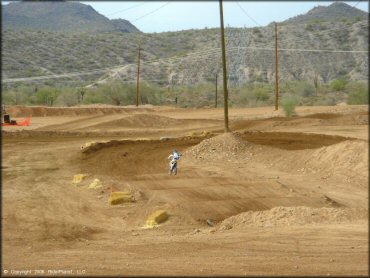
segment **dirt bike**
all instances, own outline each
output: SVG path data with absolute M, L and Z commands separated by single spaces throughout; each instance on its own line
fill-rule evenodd
M 175 175 L 177 175 L 177 160 L 173 159 L 170 161 L 170 166 L 169 173 L 171 176 L 174 171 Z

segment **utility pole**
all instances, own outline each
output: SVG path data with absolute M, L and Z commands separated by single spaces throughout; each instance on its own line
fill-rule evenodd
M 276 80 L 275 85 L 275 110 L 278 110 L 278 106 L 279 92 L 278 75 L 278 56 L 277 33 L 277 24 L 275 21 L 275 54 L 276 58 L 275 73 Z
M 226 62 L 225 42 L 224 30 L 223 13 L 222 0 L 219 0 L 220 12 L 221 33 L 222 56 L 223 64 L 223 79 L 224 99 L 224 116 L 225 128 L 225 132 L 229 132 L 228 119 L 228 98 L 227 81 Z
M 140 72 L 140 61 L 141 51 L 141 47 L 139 43 L 138 54 L 138 67 L 137 80 L 137 84 L 136 101 L 136 106 L 140 105 L 139 104 L 139 88 Z
M 218 90 L 217 92 L 218 88 L 217 86 L 218 84 L 218 75 L 216 72 L 216 79 L 215 84 L 216 82 L 215 87 L 216 91 L 215 92 L 215 108 L 217 108 L 217 96 Z

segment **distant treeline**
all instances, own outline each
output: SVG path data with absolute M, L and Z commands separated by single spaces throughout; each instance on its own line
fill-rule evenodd
M 119 106 L 134 105 L 136 101 L 136 84 L 128 84 L 117 81 L 113 81 L 94 88 L 53 87 L 49 86 L 21 86 L 14 89 L 3 89 L 2 100 L 4 105 L 35 105 L 58 106 L 72 106 L 84 104 L 111 104 Z M 294 97 L 298 105 L 333 105 L 343 102 L 350 104 L 367 104 L 369 100 L 368 82 L 350 81 L 344 77 L 334 80 L 329 84 L 319 84 L 316 80 L 310 81 L 297 81 L 281 82 L 279 89 L 281 99 Z M 182 107 L 216 107 L 216 88 L 215 83 L 205 83 L 192 86 L 161 86 L 154 84 L 142 82 L 140 86 L 140 104 L 171 105 Z M 234 87 L 229 87 L 229 106 L 234 107 L 250 107 L 274 105 L 275 99 L 275 84 L 255 83 Z M 219 107 L 223 105 L 223 87 L 218 85 L 218 99 L 217 103 Z

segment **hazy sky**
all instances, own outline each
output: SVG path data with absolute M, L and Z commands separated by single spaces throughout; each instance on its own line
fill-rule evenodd
M 130 1 L 124 1 L 108 2 L 104 1 L 88 2 L 80 2 L 91 6 L 98 12 L 111 19 L 120 18 L 127 19 L 143 32 L 156 32 L 173 31 L 191 29 L 202 29 L 206 27 L 211 28 L 220 26 L 219 17 L 219 5 L 218 1 L 210 1 L 206 2 L 196 1 L 189 1 L 185 2 L 177 1 L 152 1 L 148 2 Z M 257 2 L 245 1 L 224 1 L 224 18 L 225 26 L 240 27 L 252 27 L 260 25 L 266 25 L 273 21 L 282 21 L 296 15 L 303 14 L 317 5 L 328 6 L 334 2 L 304 2 L 300 1 L 294 2 L 281 2 L 273 1 L 269 2 L 261 1 Z M 368 12 L 368 1 L 346 1 L 347 4 Z
M 199 1 L 177 2 L 166 1 L 140 2 L 136 1 L 130 2 L 81 2 L 90 5 L 96 10 L 111 19 L 116 18 L 122 18 L 130 21 L 143 32 L 157 32 L 172 31 L 190 29 L 202 29 L 206 27 L 211 28 L 220 26 L 219 15 L 219 5 L 218 1 L 213 1 L 203 2 Z M 328 6 L 334 2 L 267 2 L 261 1 L 257 2 L 241 1 L 224 1 L 224 18 L 225 26 L 229 25 L 233 27 L 251 27 L 258 26 L 257 23 L 263 26 L 268 24 L 273 21 L 282 21 L 296 15 L 305 13 L 314 7 L 319 5 Z M 345 3 L 368 12 L 368 1 L 345 2 Z M 244 13 L 242 9 L 249 15 L 249 17 Z

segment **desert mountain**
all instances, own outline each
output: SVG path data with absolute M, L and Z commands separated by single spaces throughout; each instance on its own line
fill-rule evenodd
M 121 33 L 132 29 L 125 27 L 126 20 L 109 20 L 95 12 L 91 7 L 74 2 L 50 3 L 23 2 L 6 5 L 3 13 L 13 16 L 15 22 L 23 22 L 19 18 L 31 23 L 22 23 L 12 30 L 8 28 L 3 29 L 2 74 L 4 79 L 76 72 L 83 72 L 116 67 L 114 71 L 100 72 L 78 76 L 79 80 L 91 83 L 98 80 L 107 80 L 118 79 L 131 82 L 136 79 L 138 41 L 141 40 L 142 56 L 142 80 L 154 80 L 160 84 L 186 85 L 213 82 L 217 73 L 221 76 L 220 32 L 218 28 L 147 34 L 138 32 Z M 327 7 L 316 7 L 305 14 L 287 20 L 278 24 L 279 42 L 279 75 L 282 80 L 313 80 L 316 76 L 323 84 L 341 76 L 346 76 L 352 80 L 368 80 L 368 14 L 343 3 L 335 3 Z M 229 81 L 231 85 L 259 82 L 274 82 L 275 77 L 274 26 L 270 23 L 268 26 L 249 28 L 226 28 L 227 57 Z M 79 18 L 80 22 L 89 22 L 93 17 L 96 24 L 79 24 L 80 28 L 91 31 L 83 33 L 65 32 L 61 34 L 55 31 L 59 23 L 59 29 L 70 30 L 77 27 L 73 18 Z M 41 26 L 48 26 L 47 30 L 27 30 L 23 26 L 37 26 L 36 21 Z M 68 16 L 57 19 L 57 10 L 60 11 L 62 6 Z M 66 82 L 72 79 L 53 79 L 46 82 Z M 84 18 L 82 14 L 91 14 Z M 51 22 L 46 25 L 41 22 Z
M 305 23 L 316 20 L 321 21 L 346 20 L 346 19 L 350 20 L 354 18 L 361 20 L 368 20 L 368 15 L 367 13 L 342 2 L 336 2 L 328 6 L 317 6 L 305 14 L 296 16 L 283 22 L 286 23 Z
M 111 31 L 132 32 L 139 32 L 139 30 L 127 20 L 114 20 L 112 21 L 95 11 L 91 6 L 82 4 L 77 2 L 59 1 L 21 1 L 2 6 L 3 28 L 39 30 L 55 31 L 62 32 L 85 32 L 92 31 L 107 32 Z

